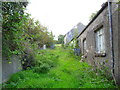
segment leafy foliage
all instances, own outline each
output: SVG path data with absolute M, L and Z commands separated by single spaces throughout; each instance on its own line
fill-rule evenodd
M 43 48 L 42 47 L 45 43 L 49 48 L 50 46 L 50 45 L 54 43 L 53 36 L 52 32 L 48 32 L 47 29 L 47 27 L 45 27 L 38 22 L 40 21 L 35 21 L 35 20 L 30 18 L 30 14 L 24 12 L 25 9 L 28 3 L 26 2 L 2 2 L 2 7 L 3 23 L 3 28 L 2 32 L 3 38 L 2 37 L 3 41 L 2 45 L 3 47 L 3 56 L 8 57 L 9 57 L 14 54 L 14 55 L 17 54 L 17 55 L 19 54 L 24 56 L 26 54 L 33 53 L 31 54 L 32 56 L 34 52 L 33 51 L 39 48 Z
M 64 39 L 64 35 L 60 35 L 58 36 L 58 40 L 57 44 L 63 44 Z
M 92 13 L 90 17 L 89 16 L 89 21 L 91 21 L 97 13 L 99 11 L 95 11 L 97 12 Z
M 118 0 L 117 4 L 119 5 L 118 11 L 119 9 L 120 11 L 120 0 Z
M 11 3 L 7 2 L 3 2 L 2 4 L 2 8 L 3 22 L 2 27 L 3 45 L 2 44 L 3 48 L 3 55 L 8 56 L 12 54 L 13 53 L 18 53 L 20 52 L 15 50 L 22 50 L 23 48 L 21 45 L 20 47 L 21 41 L 23 38 L 20 36 L 22 36 L 24 31 L 22 27 L 23 25 L 23 21 L 26 20 L 26 16 L 24 16 L 24 9 L 27 4 L 28 3 L 13 2 Z M 14 51 L 16 52 L 11 52 Z
M 45 50 L 43 51 L 42 49 L 40 52 L 39 50 L 35 56 L 35 63 L 34 61 L 35 65 L 35 68 L 32 70 L 37 73 L 42 73 L 47 72 L 52 68 L 57 66 L 58 58 L 60 56 L 53 54 L 49 53 L 49 50 Z
M 38 51 L 39 55 L 37 55 L 37 63 L 38 61 L 40 65 L 42 61 L 45 64 L 47 64 L 52 65 L 47 62 L 44 62 L 44 59 L 41 59 L 43 55 L 45 59 L 49 59 L 51 61 L 56 62 L 56 60 L 58 60 L 56 64 L 58 65 L 53 68 L 49 68 L 49 72 L 48 70 L 45 74 L 45 72 L 41 72 L 42 69 L 39 69 L 39 66 L 37 65 L 38 66 L 36 70 L 39 70 L 37 71 L 38 72 L 34 71 L 34 68 L 30 70 L 22 71 L 12 75 L 8 82 L 3 84 L 3 87 L 6 88 L 116 88 L 116 87 L 113 83 L 113 81 L 109 80 L 100 74 L 96 74 L 92 68 L 91 66 L 84 62 L 79 62 L 79 58 L 78 57 L 73 55 L 71 50 L 70 49 L 66 49 L 66 50 L 59 48 L 54 49 L 56 50 L 50 50 L 43 52 L 45 51 Z M 44 69 L 45 71 L 47 66 L 45 65 Z M 45 52 L 47 53 L 45 56 Z

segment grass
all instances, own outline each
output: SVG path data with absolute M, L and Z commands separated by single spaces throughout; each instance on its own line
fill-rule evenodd
M 63 46 L 61 45 L 63 44 L 57 44 L 54 46 L 59 47 Z
M 42 59 L 50 59 L 54 62 L 56 62 L 53 64 L 57 64 L 55 66 L 50 68 L 47 72 L 39 72 L 41 73 L 34 72 L 34 68 L 25 71 L 21 71 L 17 73 L 12 75 L 8 82 L 4 83 L 3 86 L 5 88 L 113 88 L 117 87 L 113 84 L 113 81 L 111 81 L 107 80 L 104 76 L 98 75 L 96 75 L 96 74 L 88 64 L 84 62 L 78 62 L 80 61 L 80 57 L 74 56 L 72 52 L 71 51 L 67 49 L 65 50 L 60 47 L 59 47 L 54 50 L 46 50 L 41 52 L 44 53 L 44 57 L 46 57 Z M 37 54 L 36 59 L 42 58 L 38 55 Z M 40 52 L 42 51 L 37 51 Z

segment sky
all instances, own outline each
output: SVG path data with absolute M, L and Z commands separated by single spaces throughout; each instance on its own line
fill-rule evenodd
M 29 0 L 30 2 L 27 7 L 27 12 L 31 14 L 31 17 L 35 19 L 35 20 L 39 20 L 41 24 L 47 27 L 50 32 L 51 30 L 56 37 L 54 38 L 57 39 L 57 36 L 61 34 L 64 35 L 80 22 L 84 24 L 85 25 L 87 25 L 89 22 L 89 18 L 91 15 L 93 13 L 99 10 L 100 10 L 101 6 L 105 1 L 106 3 L 106 0 Z

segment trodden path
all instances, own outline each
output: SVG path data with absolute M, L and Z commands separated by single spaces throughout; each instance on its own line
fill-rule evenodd
M 46 53 L 50 53 L 45 56 L 48 57 L 49 57 L 49 54 L 56 55 L 57 55 L 58 58 L 56 67 L 51 68 L 47 73 L 35 73 L 31 70 L 22 71 L 15 74 L 13 76 L 11 80 L 9 80 L 8 85 L 7 83 L 6 87 L 21 88 L 113 88 L 115 87 L 112 82 L 113 81 L 108 81 L 104 76 L 98 75 L 94 72 L 88 64 L 84 62 L 80 62 L 80 57 L 76 56 L 74 56 L 71 50 L 65 49 L 60 48 L 62 47 L 57 47 L 56 49 L 50 50 L 45 50 Z

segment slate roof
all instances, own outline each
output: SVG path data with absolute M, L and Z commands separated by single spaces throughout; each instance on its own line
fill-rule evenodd
M 77 29 L 77 37 L 84 29 L 85 27 L 86 26 L 81 23 L 78 23 L 76 26 L 76 28 L 74 27 L 66 34 L 67 42 L 68 43 L 73 40 L 73 39 L 75 35 L 75 29 Z

